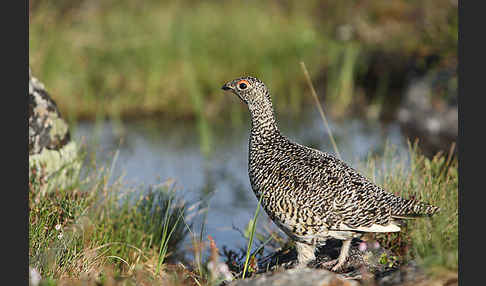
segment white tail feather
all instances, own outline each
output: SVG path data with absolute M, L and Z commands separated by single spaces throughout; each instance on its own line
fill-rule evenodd
M 347 226 L 348 225 L 342 224 L 340 225 L 339 230 L 362 231 L 360 232 L 398 232 L 401 230 L 400 227 L 393 223 L 390 224 L 385 226 L 381 225 L 374 224 L 368 227 L 355 227 L 355 228 Z

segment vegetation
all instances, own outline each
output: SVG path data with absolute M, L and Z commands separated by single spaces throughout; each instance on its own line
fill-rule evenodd
M 329 104 L 334 104 L 336 113 L 345 112 L 351 103 L 367 100 L 371 103 L 391 100 L 390 90 L 406 81 L 409 72 L 457 65 L 457 2 L 439 0 L 425 1 L 415 0 L 379 1 L 262 1 L 144 1 L 84 0 L 78 1 L 40 0 L 31 2 L 29 33 L 29 62 L 33 71 L 46 85 L 64 114 L 71 119 L 104 117 L 120 118 L 161 115 L 170 119 L 187 118 L 240 121 L 243 106 L 226 104 L 228 100 L 219 89 L 222 83 L 237 76 L 248 74 L 259 76 L 269 84 L 278 102 L 279 114 L 286 112 L 298 112 L 309 97 L 304 93 L 305 79 L 298 62 L 305 62 L 321 96 L 325 94 Z
M 181 255 L 181 243 L 187 234 L 187 224 L 181 223 L 187 209 L 182 199 L 176 198 L 170 183 L 151 187 L 146 190 L 124 190 L 120 179 L 109 186 L 110 169 L 90 170 L 86 179 L 75 178 L 75 184 L 65 187 L 53 186 L 44 194 L 39 191 L 45 180 L 39 176 L 31 176 L 29 187 L 29 266 L 36 269 L 46 281 L 59 279 L 104 280 L 108 274 L 118 277 L 135 276 L 151 277 L 147 282 L 168 279 L 166 263 Z
M 62 285 L 65 281 L 84 280 L 109 285 L 115 281 L 121 285 L 150 285 L 170 282 L 176 285 L 216 285 L 219 280 L 207 265 L 212 261 L 217 261 L 220 254 L 216 247 L 216 242 L 209 238 L 210 257 L 204 254 L 208 247 L 207 240 L 193 233 L 191 224 L 185 220 L 187 208 L 181 199 L 177 199 L 170 184 L 151 187 L 147 190 L 122 191 L 123 182 L 119 180 L 108 186 L 109 170 L 102 169 L 89 173 L 87 178 L 65 188 L 52 187 L 44 196 L 37 191 L 43 179 L 35 177 L 31 178 L 29 193 L 29 266 L 37 270 L 47 285 Z M 404 197 L 413 197 L 441 207 L 441 212 L 433 217 L 409 220 L 400 234 L 382 234 L 370 237 L 392 251 L 397 261 L 402 264 L 414 259 L 434 277 L 445 272 L 457 273 L 458 265 L 458 161 L 451 154 L 438 154 L 430 160 L 421 154 L 414 145 L 410 150 L 409 156 L 401 158 L 399 162 L 395 153 L 389 147 L 383 156 L 370 158 L 360 169 L 386 189 Z M 264 234 L 255 230 L 257 219 L 256 213 L 247 232 L 248 241 L 259 241 L 259 245 L 242 250 L 242 255 L 232 261 L 240 271 L 245 268 L 251 274 L 255 259 L 262 255 L 264 246 L 270 242 L 281 246 L 289 245 L 286 238 L 278 237 L 276 233 Z M 192 236 L 194 261 L 187 261 L 182 243 L 188 234 Z M 390 262 L 390 258 L 384 258 L 384 263 Z
M 210 1 L 48 0 L 30 1 L 29 49 L 32 72 L 44 83 L 59 107 L 63 116 L 72 121 L 79 119 L 101 119 L 107 116 L 117 120 L 142 116 L 163 116 L 168 119 L 195 118 L 199 123 L 202 152 L 209 150 L 208 120 L 229 120 L 238 123 L 246 113 L 241 105 L 229 103 L 218 87 L 226 81 L 242 74 L 258 75 L 272 88 L 278 113 L 299 112 L 307 101 L 311 102 L 309 82 L 315 82 L 317 94 L 325 96 L 327 109 L 335 114 L 350 112 L 352 103 L 378 105 L 391 100 L 391 90 L 404 85 L 410 70 L 424 72 L 457 65 L 457 2 L 440 0 L 350 1 Z M 121 178 L 111 178 L 112 167 L 95 167 L 84 163 L 82 177 L 76 176 L 69 185 L 48 184 L 48 180 L 41 172 L 29 177 L 29 266 L 42 276 L 42 285 L 72 285 L 81 281 L 97 285 L 217 285 L 222 279 L 214 271 L 220 254 L 213 239 L 194 232 L 188 212 L 195 210 L 187 206 L 169 182 L 160 185 L 128 189 Z M 407 221 L 400 234 L 382 234 L 369 237 L 391 251 L 399 263 L 415 260 L 433 276 L 444 271 L 458 272 L 458 160 L 452 153 L 426 158 L 413 144 L 407 157 L 399 157 L 390 148 L 381 156 L 371 156 L 359 169 L 389 191 L 405 197 L 413 197 L 441 207 L 441 212 L 433 217 Z M 234 253 L 230 269 L 250 275 L 256 259 L 262 255 L 264 246 L 272 244 L 278 246 L 291 245 L 273 232 L 264 234 L 257 228 L 258 209 L 245 234 L 249 243 L 240 256 Z M 192 249 L 183 248 L 184 241 L 192 241 Z M 302 61 L 309 71 L 304 73 L 299 65 Z M 383 258 L 383 263 L 388 263 L 391 258 Z
M 408 220 L 400 233 L 393 233 L 376 235 L 375 238 L 384 246 L 394 252 L 402 263 L 415 259 L 423 266 L 433 274 L 437 274 L 445 270 L 458 271 L 458 162 L 453 153 L 453 146 L 448 154 L 438 153 L 432 158 L 427 158 L 417 150 L 417 145 L 410 146 L 409 157 L 397 162 L 397 156 L 390 148 L 386 150 L 383 158 L 369 158 L 368 163 L 368 173 L 370 177 L 376 178 L 376 183 L 382 186 L 387 190 L 400 196 L 411 198 L 427 202 L 440 208 L 440 212 L 429 218 L 421 218 Z

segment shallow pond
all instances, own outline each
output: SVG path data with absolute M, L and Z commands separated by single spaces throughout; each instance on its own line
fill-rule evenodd
M 89 123 L 79 123 L 73 131 L 75 139 L 87 143 L 88 152 L 96 152 L 97 162 L 110 166 L 116 150 L 120 150 L 113 172 L 113 177 L 123 176 L 123 180 L 127 186 L 137 187 L 157 184 L 169 179 L 175 180 L 179 196 L 185 199 L 189 204 L 204 201 L 208 203 L 205 235 L 211 235 L 219 247 L 225 245 L 231 248 L 246 247 L 246 240 L 236 228 L 244 230 L 254 214 L 257 201 L 250 187 L 247 170 L 249 121 L 236 127 L 230 124 L 214 124 L 209 125 L 211 136 L 210 153 L 202 152 L 199 141 L 198 127 L 196 122 L 181 121 L 177 123 L 160 120 L 145 120 L 126 123 L 107 121 L 99 124 Z M 406 153 L 407 148 L 406 139 L 402 134 L 399 125 L 392 123 L 388 124 L 357 118 L 351 119 L 341 122 L 329 122 L 343 159 L 354 167 L 364 162 L 370 153 L 382 154 L 386 144 L 394 145 L 401 153 Z M 277 118 L 282 133 L 299 143 L 332 153 L 332 146 L 323 123 L 316 110 L 297 117 L 281 117 Z M 194 218 L 194 227 L 197 232 L 202 223 L 203 215 Z M 261 212 L 260 222 L 264 221 L 265 214 Z

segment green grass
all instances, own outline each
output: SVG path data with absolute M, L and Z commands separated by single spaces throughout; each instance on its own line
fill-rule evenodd
M 450 154 L 437 153 L 433 158 L 428 158 L 421 154 L 416 144 L 410 144 L 410 151 L 407 157 L 399 158 L 393 148 L 387 148 L 384 155 L 380 158 L 372 157 L 368 160 L 366 169 L 370 178 L 374 178 L 378 184 L 388 191 L 406 198 L 413 198 L 440 207 L 440 212 L 429 218 L 427 217 L 408 220 L 405 226 L 400 233 L 381 234 L 374 236 L 383 246 L 391 250 L 399 259 L 403 263 L 414 259 L 427 270 L 429 274 L 436 275 L 444 271 L 450 271 L 457 272 L 458 266 L 458 159 Z
M 32 3 L 29 30 L 29 62 L 35 75 L 44 83 L 58 104 L 62 114 L 71 119 L 82 118 L 94 118 L 107 115 L 114 118 L 161 115 L 170 118 L 206 118 L 213 120 L 230 119 L 235 122 L 241 121 L 243 106 L 228 103 L 228 98 L 218 88 L 225 82 L 243 74 L 260 76 L 270 86 L 278 104 L 279 112 L 298 112 L 308 100 L 304 92 L 305 80 L 299 68 L 299 61 L 305 62 L 322 96 L 327 93 L 326 101 L 337 103 L 335 110 L 347 111 L 352 97 L 364 94 L 355 81 L 359 76 L 367 72 L 371 55 L 375 52 L 394 55 L 398 58 L 413 60 L 414 55 L 423 60 L 427 55 L 439 55 L 445 62 L 456 59 L 457 45 L 457 7 L 447 1 L 436 0 L 427 2 L 399 0 L 391 2 L 319 1 L 179 1 L 116 1 L 83 0 L 74 2 L 62 0 L 40 0 Z M 349 40 L 343 40 L 340 34 L 343 27 L 349 27 L 352 35 Z M 208 127 L 203 122 L 200 128 L 204 130 Z
M 263 199 L 264 195 L 262 193 L 259 199 L 255 213 L 251 221 L 250 220 L 249 228 L 250 230 L 248 236 L 248 242 L 245 261 L 243 271 L 242 277 L 243 279 L 246 277 L 246 273 L 248 269 L 250 260 L 252 247 L 253 243 L 253 240 L 255 236 L 256 227 L 258 219 L 258 217 L 261 205 L 261 200 Z
M 118 277 L 129 277 L 143 274 L 153 281 L 165 280 L 167 262 L 181 254 L 180 245 L 187 233 L 183 222 L 186 207 L 183 201 L 177 198 L 170 184 L 152 186 L 147 189 L 129 190 L 122 190 L 122 180 L 117 180 L 112 185 L 107 184 L 111 171 L 104 169 L 90 171 L 86 179 L 77 179 L 73 185 L 62 188 L 54 186 L 43 196 L 39 191 L 41 181 L 32 176 L 29 191 L 29 266 L 38 270 L 43 279 L 57 281 L 64 279 L 88 279 L 92 281 L 100 281 L 107 275 Z

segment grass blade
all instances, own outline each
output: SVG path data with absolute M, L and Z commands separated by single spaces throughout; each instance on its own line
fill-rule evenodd
M 317 94 L 311 81 L 310 76 L 304 62 L 300 62 L 300 64 L 306 78 L 306 80 L 311 90 L 311 93 L 315 101 L 319 111 L 321 117 L 329 134 L 329 135 L 333 148 L 339 159 L 343 159 L 342 158 L 338 149 L 333 135 L 330 128 L 324 112 L 317 96 Z
M 243 279 L 245 278 L 246 272 L 248 268 L 249 259 L 251 255 L 251 249 L 253 241 L 253 238 L 255 234 L 255 231 L 258 217 L 261 204 L 261 201 L 263 197 L 263 193 L 259 199 L 253 220 L 251 231 L 249 238 L 249 242 L 247 248 L 246 256 L 243 273 L 242 278 Z

